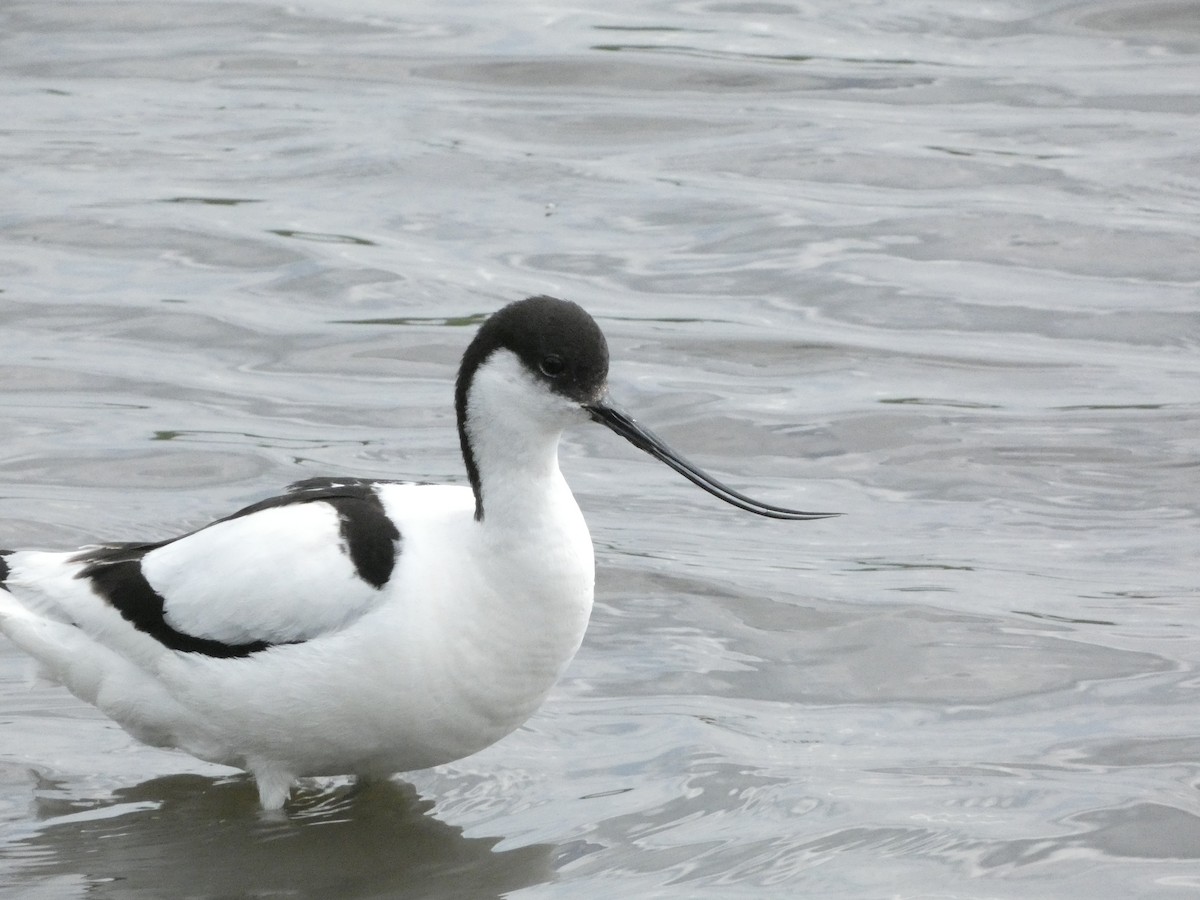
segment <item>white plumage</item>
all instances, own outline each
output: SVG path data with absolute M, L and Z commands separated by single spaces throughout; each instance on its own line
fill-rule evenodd
M 584 520 L 557 465 L 557 445 L 565 426 L 599 420 L 723 499 L 762 515 L 793 519 L 822 516 L 757 503 L 723 486 L 685 461 L 606 401 L 607 347 L 596 323 L 574 304 L 541 296 L 509 305 L 486 322 L 464 356 L 455 401 L 470 487 L 347 480 L 313 480 L 190 534 L 157 544 L 114 544 L 68 552 L 10 551 L 0 556 L 0 629 L 74 693 L 94 704 L 138 739 L 254 773 L 264 808 L 281 807 L 296 776 L 346 774 L 380 776 L 444 763 L 480 750 L 514 730 L 536 710 L 580 646 L 593 602 L 593 550 Z

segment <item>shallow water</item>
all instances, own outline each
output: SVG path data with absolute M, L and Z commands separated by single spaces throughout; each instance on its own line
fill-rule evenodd
M 0 292 L 0 546 L 73 546 L 99 538 L 152 538 L 198 524 L 316 473 L 462 480 L 449 401 L 455 363 L 480 316 L 526 293 L 568 295 L 597 315 L 613 346 L 613 394 L 675 445 L 754 496 L 847 515 L 813 524 L 758 521 L 724 508 L 599 428 L 570 433 L 561 456 L 598 545 L 598 605 L 584 648 L 545 708 L 520 732 L 469 760 L 356 791 L 336 782 L 309 784 L 286 819 L 262 818 L 245 777 L 138 744 L 61 689 L 35 681 L 11 645 L 0 647 L 0 893 L 29 897 L 771 896 L 973 898 L 1188 896 L 1200 885 L 1200 576 L 1200 152 L 1200 19 L 1192 2 L 691 2 L 470 5 L 306 2 L 9 3 L 0 8 Z

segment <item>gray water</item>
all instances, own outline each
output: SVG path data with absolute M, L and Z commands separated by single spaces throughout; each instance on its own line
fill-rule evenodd
M 340 781 L 308 783 L 284 820 L 261 817 L 247 777 L 139 744 L 60 688 L 35 680 L 17 650 L 0 643 L 0 895 L 27 898 L 745 897 L 1064 898 L 1192 897 L 1200 886 L 1200 292 L 1200 8 L 1193 2 L 1002 0 L 537 3 L 41 2 L 0 4 L 0 546 L 71 547 L 94 540 L 166 537 L 319 473 L 463 481 L 450 406 L 455 363 L 480 317 L 512 299 L 547 291 L 591 309 L 611 339 L 613 395 L 685 453 L 756 497 L 846 515 L 812 524 L 757 520 L 720 505 L 600 428 L 569 433 L 561 457 L 598 545 L 598 605 L 583 649 L 544 709 L 522 730 L 476 757 L 356 792 Z

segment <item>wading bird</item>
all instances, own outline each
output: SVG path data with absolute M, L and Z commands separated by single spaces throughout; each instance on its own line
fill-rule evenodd
M 594 559 L 588 528 L 558 466 L 557 447 L 564 428 L 591 420 L 603 424 L 720 499 L 755 514 L 782 519 L 814 519 L 832 515 L 787 509 L 747 498 L 692 465 L 608 400 L 608 345 L 596 322 L 577 304 L 542 296 L 511 303 L 486 320 L 464 353 L 454 392 L 458 430 L 469 486 L 349 479 L 312 479 L 183 536 L 152 543 L 107 543 L 69 552 L 22 550 L 0 552 L 0 629 L 76 695 L 96 706 L 137 739 L 252 772 L 263 808 L 280 808 L 297 777 L 348 774 L 374 778 L 453 761 L 482 749 L 513 731 L 536 710 L 574 655 L 583 637 L 593 601 Z

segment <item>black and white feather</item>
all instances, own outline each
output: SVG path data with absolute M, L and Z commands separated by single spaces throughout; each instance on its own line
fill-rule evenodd
M 220 657 L 242 657 L 273 646 L 308 640 L 340 628 L 377 605 L 396 565 L 402 535 L 385 511 L 380 493 L 384 483 L 314 479 L 292 485 L 286 494 L 260 502 L 183 537 L 152 544 L 115 544 L 86 548 L 63 562 L 133 625 L 171 649 Z M 270 601 L 280 597 L 279 608 Z

